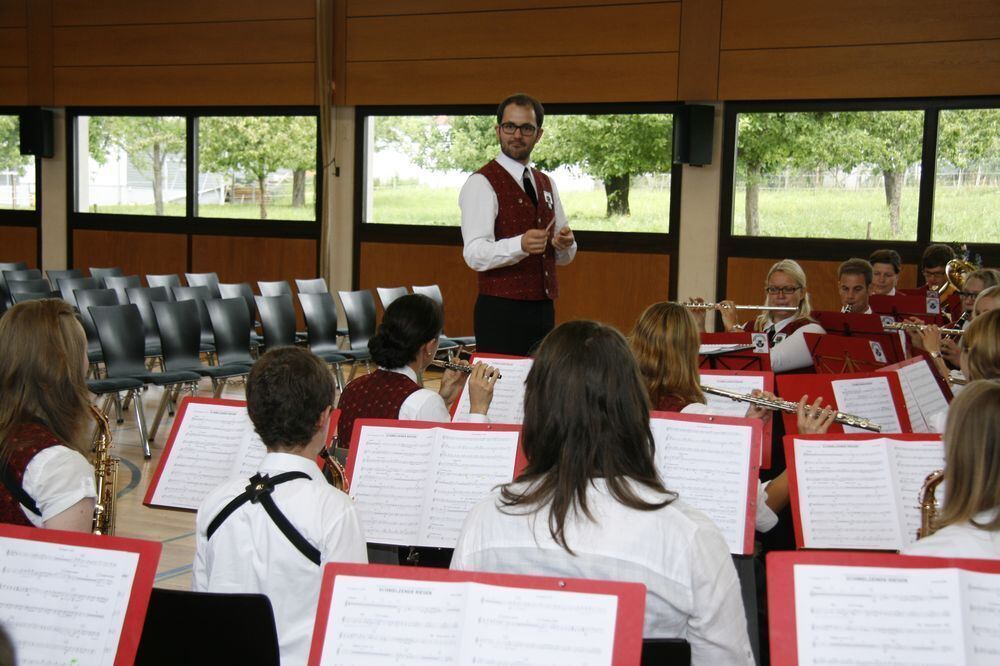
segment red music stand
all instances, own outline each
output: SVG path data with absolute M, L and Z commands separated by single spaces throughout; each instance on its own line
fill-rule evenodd
M 725 370 L 767 372 L 771 371 L 769 350 L 766 345 L 762 345 L 760 341 L 766 341 L 766 336 L 762 338 L 763 334 L 755 334 L 748 332 L 724 333 L 708 333 L 702 332 L 700 336 L 701 345 L 719 345 L 734 346 L 729 350 L 699 354 L 699 368 L 714 370 Z

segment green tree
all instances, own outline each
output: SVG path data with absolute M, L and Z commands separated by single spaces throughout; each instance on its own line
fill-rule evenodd
M 31 162 L 31 157 L 20 155 L 19 120 L 17 116 L 11 115 L 0 115 L 0 173 L 6 172 L 11 174 L 10 182 L 12 203 L 16 206 L 16 195 L 17 179 L 24 175 L 28 166 Z
M 290 144 L 291 156 L 288 167 L 293 170 L 292 196 L 291 203 L 292 207 L 301 207 L 305 205 L 306 199 L 306 185 L 308 171 L 316 169 L 317 155 L 316 143 L 317 139 L 317 130 L 315 118 L 310 116 L 292 117 L 289 130 L 289 135 L 284 139 Z
M 153 188 L 155 215 L 164 215 L 164 168 L 168 155 L 184 155 L 186 126 L 184 119 L 179 117 L 141 116 L 136 117 L 116 116 L 92 116 L 89 121 L 89 147 L 91 156 L 101 165 L 107 161 L 110 147 L 119 148 L 127 154 L 129 162 L 140 172 L 151 179 Z
M 960 169 L 958 176 L 958 186 L 962 185 L 964 171 L 975 168 L 976 172 L 975 187 L 982 186 L 984 178 L 984 168 L 997 163 L 1000 156 L 1000 109 L 963 109 L 941 111 L 939 118 L 938 151 L 938 161 L 945 160 Z

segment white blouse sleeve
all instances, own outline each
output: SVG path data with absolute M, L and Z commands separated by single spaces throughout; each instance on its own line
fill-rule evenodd
M 825 334 L 825 330 L 819 324 L 811 323 L 798 329 L 782 341 L 774 345 L 770 352 L 772 371 L 776 373 L 786 372 L 811 366 L 813 361 L 804 337 L 805 333 Z
M 40 517 L 22 507 L 22 511 L 35 526 L 41 527 L 44 523 L 85 498 L 96 498 L 96 491 L 93 467 L 80 453 L 62 445 L 47 448 L 36 454 L 27 465 L 22 481 L 22 486 L 25 491 L 35 502 L 42 515 Z
M 400 408 L 398 418 L 402 420 L 410 420 L 447 423 L 453 420 L 444 401 L 439 394 L 428 389 L 420 389 L 406 398 Z M 479 414 L 468 414 L 455 417 L 457 422 L 483 423 L 488 422 L 488 416 Z

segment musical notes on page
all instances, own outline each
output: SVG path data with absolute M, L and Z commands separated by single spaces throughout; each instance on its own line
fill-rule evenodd
M 903 547 L 915 541 L 921 518 L 919 498 L 920 491 L 927 476 L 936 470 L 943 469 L 945 465 L 944 443 L 938 438 L 918 441 L 889 440 L 890 459 L 893 467 L 894 484 L 898 492 L 898 499 L 903 527 Z M 938 497 L 943 497 L 943 486 L 938 489 Z
M 866 418 L 882 427 L 881 433 L 898 433 L 902 431 L 893 400 L 889 382 L 886 377 L 870 377 L 850 379 L 835 380 L 831 382 L 837 406 L 841 412 Z M 844 433 L 865 433 L 863 429 L 844 425 Z
M 903 365 L 895 370 L 900 380 L 913 432 L 934 432 L 932 425 L 935 415 L 948 409 L 948 402 L 929 365 L 924 358 L 917 362 Z
M 454 547 L 464 518 L 471 508 L 490 493 L 494 486 L 512 481 L 519 435 L 517 431 L 416 428 L 362 425 L 350 493 L 361 516 L 367 540 L 374 543 L 444 547 Z
M 39 666 L 51 664 L 74 664 L 80 666 L 109 666 L 114 663 L 139 558 L 137 553 L 0 537 L 0 621 L 11 635 L 21 666 Z
M 196 510 L 205 496 L 220 484 L 232 478 L 249 478 L 255 472 L 266 453 L 266 449 L 255 431 L 244 406 L 189 402 L 186 406 L 183 419 L 171 444 L 169 454 L 161 463 L 162 471 L 149 503 L 154 505 Z
M 491 403 L 487 414 L 491 423 L 499 423 L 520 425 L 523 421 L 524 405 L 524 384 L 533 362 L 531 358 L 496 358 L 487 356 L 474 358 L 477 362 L 481 361 L 498 369 L 502 376 L 496 383 Z M 462 415 L 469 414 L 471 406 L 466 386 L 460 394 L 455 412 L 455 421 Z
M 505 587 L 466 582 L 448 582 L 342 576 L 336 577 L 320 663 L 366 666 L 401 663 L 469 664 L 582 665 L 610 665 L 612 657 L 618 598 L 612 595 Z
M 700 374 L 700 381 L 702 385 L 722 389 L 741 394 L 749 394 L 754 390 L 764 390 L 764 376 L 758 376 Z M 746 415 L 748 404 L 721 396 L 705 393 L 706 402 L 712 413 L 725 416 L 742 417 Z

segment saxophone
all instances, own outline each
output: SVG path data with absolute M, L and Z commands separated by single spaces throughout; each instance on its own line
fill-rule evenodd
M 922 486 L 919 497 L 921 516 L 921 525 L 917 532 L 917 539 L 924 538 L 934 533 L 937 529 L 936 522 L 939 503 L 935 496 L 938 487 L 944 479 L 944 470 L 937 470 L 927 476 Z
M 108 418 L 101 410 L 91 405 L 91 413 L 97 424 L 97 435 L 95 440 L 94 455 L 95 482 L 97 495 L 92 524 L 92 533 L 100 535 L 113 535 L 115 528 L 115 509 L 118 468 L 120 461 L 117 457 L 111 456 L 112 437 Z

